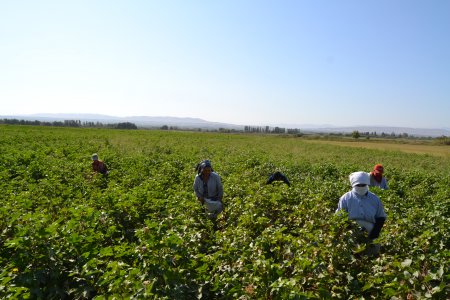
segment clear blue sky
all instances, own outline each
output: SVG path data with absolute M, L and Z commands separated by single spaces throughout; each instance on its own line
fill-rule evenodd
M 450 0 L 318 1 L 314 0 L 270 1 L 139 1 L 135 0 L 125 1 L 12 1 L 0 1 L 0 115 L 44 113 L 97 113 L 118 116 L 161 116 L 196 117 L 211 121 L 250 125 L 293 124 L 329 124 L 337 126 L 378 125 L 435 128 L 450 127 Z

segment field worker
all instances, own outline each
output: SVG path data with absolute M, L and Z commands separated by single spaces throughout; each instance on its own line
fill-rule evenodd
M 278 171 L 272 174 L 271 174 L 266 183 L 266 184 L 270 184 L 274 181 L 282 181 L 288 185 L 289 187 L 290 185 L 290 183 L 287 177 L 282 173 Z
M 108 173 L 108 169 L 106 165 L 103 161 L 99 160 L 97 152 L 92 155 L 92 161 L 93 159 L 92 166 L 94 172 L 98 172 L 104 175 L 107 175 Z
M 370 177 L 370 186 L 380 187 L 380 188 L 385 190 L 389 188 L 388 187 L 386 179 L 383 175 L 384 168 L 383 167 L 381 164 L 376 164 L 371 172 L 369 173 Z
M 370 242 L 379 237 L 379 235 L 386 219 L 386 215 L 381 201 L 379 197 L 369 191 L 370 178 L 368 173 L 359 171 L 350 174 L 349 178 L 352 188 L 352 190 L 344 194 L 340 199 L 336 213 L 342 210 L 348 213 L 348 219 L 356 221 L 362 228 L 362 229 L 368 233 L 368 237 Z M 374 245 L 375 247 L 372 254 L 378 254 L 379 250 L 379 245 Z
M 197 174 L 195 178 L 193 188 L 196 196 L 202 205 L 204 205 L 210 219 L 216 219 L 217 215 L 223 210 L 223 205 L 222 201 L 223 195 L 223 188 L 220 176 L 213 171 L 210 160 L 203 160 L 197 167 Z

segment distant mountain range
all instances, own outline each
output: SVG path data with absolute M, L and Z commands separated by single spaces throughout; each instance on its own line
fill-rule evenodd
M 140 116 L 120 117 L 98 114 L 68 114 L 40 113 L 42 114 L 20 115 L 16 115 L 0 116 L 1 119 L 10 119 L 29 120 L 33 121 L 36 120 L 48 122 L 70 120 L 79 120 L 82 122 L 100 122 L 105 124 L 112 123 L 129 122 L 133 123 L 139 127 L 147 127 L 145 128 L 160 127 L 166 125 L 186 129 L 198 129 L 198 128 L 211 130 L 220 128 L 242 130 L 245 126 L 239 125 L 215 122 L 212 122 L 197 118 L 188 118 L 157 116 L 156 117 L 150 116 Z
M 1 119 L 37 120 L 50 122 L 54 121 L 73 120 L 79 120 L 82 122 L 92 122 L 111 123 L 130 122 L 135 124 L 139 127 L 150 128 L 160 127 L 165 125 L 175 127 L 182 129 L 202 129 L 213 130 L 221 128 L 228 129 L 243 130 L 245 125 L 240 125 L 225 123 L 207 121 L 199 118 L 189 118 L 156 116 L 140 116 L 120 117 L 98 114 L 62 114 L 40 113 L 42 114 L 20 115 L 4 115 L 0 116 Z M 435 128 L 437 129 L 423 128 L 393 127 L 387 126 L 363 126 L 337 127 L 330 125 L 296 124 L 274 124 L 258 125 L 246 124 L 250 126 L 259 126 L 263 127 L 268 126 L 272 128 L 277 126 L 283 128 L 296 128 L 306 133 L 310 132 L 321 133 L 350 133 L 354 131 L 365 132 L 375 132 L 379 134 L 383 133 L 388 134 L 395 133 L 396 135 L 405 133 L 412 136 L 425 137 L 429 137 L 450 136 L 450 128 Z

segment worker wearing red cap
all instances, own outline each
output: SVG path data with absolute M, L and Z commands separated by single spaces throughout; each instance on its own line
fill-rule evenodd
M 370 179 L 370 186 L 377 187 L 378 187 L 385 190 L 389 188 L 388 187 L 386 179 L 383 175 L 384 169 L 382 165 L 380 164 L 376 164 L 373 169 L 374 170 L 369 173 Z

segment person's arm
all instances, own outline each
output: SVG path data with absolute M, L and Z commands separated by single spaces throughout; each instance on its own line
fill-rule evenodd
M 375 223 L 372 230 L 370 232 L 368 238 L 371 239 L 375 239 L 379 237 L 380 233 L 386 219 L 385 217 L 379 217 L 375 219 Z
M 282 178 L 285 184 L 286 183 L 289 187 L 290 185 L 290 183 L 288 179 L 285 175 L 282 175 Z
M 204 202 L 204 198 L 200 190 L 201 185 L 202 187 L 202 182 L 199 176 L 197 175 L 194 181 L 194 183 L 193 188 L 197 198 L 200 202 L 202 205 Z
M 386 219 L 387 216 L 384 210 L 384 207 L 380 199 L 377 196 L 378 203 L 377 210 L 374 217 L 376 221 L 377 218 L 382 218 Z
M 348 212 L 348 208 L 346 199 L 345 199 L 343 195 L 339 200 L 338 205 L 338 209 L 337 207 L 336 213 L 340 211 L 341 210 L 346 211 L 344 212 Z
M 218 197 L 221 202 L 223 198 L 223 197 L 224 189 L 223 191 L 223 186 L 221 182 L 221 179 L 219 175 L 217 175 L 217 181 Z
M 388 188 L 387 181 L 385 177 L 383 177 L 382 180 L 381 188 L 387 190 Z
M 368 238 L 373 239 L 378 238 L 382 228 L 386 219 L 386 213 L 385 213 L 383 205 L 380 199 L 378 197 L 378 206 L 377 211 L 375 215 L 375 222 L 374 227 L 370 232 Z
M 101 168 L 99 168 L 101 173 L 104 174 L 106 174 L 108 169 L 107 168 L 106 164 L 103 162 L 101 162 L 99 166 Z

